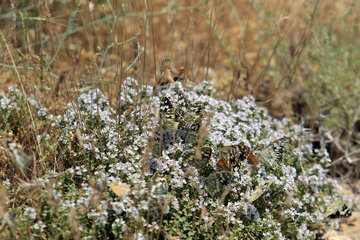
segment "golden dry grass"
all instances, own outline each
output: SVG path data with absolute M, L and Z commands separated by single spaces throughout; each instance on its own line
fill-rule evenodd
M 4 11 L 1 23 L 3 30 L 2 55 L 4 67 L 1 72 L 1 83 L 3 87 L 20 82 L 15 71 L 15 66 L 22 76 L 21 81 L 27 91 L 46 101 L 49 106 L 54 102 L 59 102 L 52 95 L 62 74 L 65 80 L 60 86 L 61 96 L 68 98 L 66 91 L 94 84 L 106 89 L 110 97 L 116 96 L 116 87 L 126 76 L 133 75 L 145 84 L 153 84 L 156 72 L 163 57 L 170 57 L 176 66 L 185 68 L 185 76 L 192 81 L 197 82 L 212 78 L 225 99 L 230 92 L 235 98 L 251 93 L 264 102 L 277 114 L 283 113 L 287 116 L 292 116 L 293 108 L 290 103 L 296 101 L 297 88 L 296 83 L 301 80 L 303 71 L 298 60 L 301 54 L 309 54 L 303 52 L 303 48 L 311 39 L 311 25 L 322 23 L 337 28 L 336 23 L 338 19 L 342 18 L 351 5 L 352 1 L 320 2 L 318 6 L 316 1 L 235 1 L 96 1 L 67 2 L 27 1 L 21 4 L 3 1 L 1 6 Z M 130 67 L 131 62 L 136 65 L 136 71 Z M 298 81 L 290 81 L 296 73 Z M 134 50 L 134 45 L 137 40 L 139 49 Z M 355 21 L 350 16 L 346 21 Z M 356 5 L 353 11 L 360 11 Z M 134 63 L 135 55 L 140 54 Z

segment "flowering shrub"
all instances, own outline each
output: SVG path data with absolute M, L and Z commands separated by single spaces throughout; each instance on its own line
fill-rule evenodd
M 18 108 L 20 99 L 35 106 L 37 120 L 46 121 L 51 130 L 37 137 L 44 145 L 51 131 L 57 141 L 55 156 L 63 162 L 64 171 L 54 171 L 54 166 L 49 166 L 43 175 L 22 186 L 30 199 L 17 205 L 15 221 L 16 233 L 21 239 L 32 235 L 39 238 L 70 238 L 77 236 L 83 238 L 110 238 L 143 239 L 176 236 L 199 239 L 314 239 L 313 228 L 308 227 L 324 221 L 324 209 L 338 193 L 337 182 L 327 177 L 325 169 L 331 162 L 326 152 L 313 150 L 310 142 L 305 139 L 303 128 L 287 119 L 279 120 L 271 118 L 266 110 L 258 106 L 251 95 L 231 103 L 219 100 L 211 96 L 216 92 L 207 81 L 189 91 L 176 83 L 154 95 L 150 86 L 139 88 L 136 79 L 128 78 L 122 86 L 119 102 L 120 114 L 116 114 L 107 97 L 98 89 L 92 89 L 80 95 L 76 103 L 69 103 L 65 113 L 54 118 L 48 110 L 11 89 L 9 98 L 0 96 L 0 111 L 8 117 L 1 122 L 3 130 L 9 125 L 9 113 Z M 177 106 L 179 91 L 183 92 L 191 102 L 201 101 L 205 107 L 207 115 L 203 121 L 207 127 L 206 144 L 214 149 L 208 167 L 200 171 L 182 161 L 181 153 L 187 148 L 182 142 L 183 130 L 174 131 L 164 130 L 164 147 L 162 156 L 154 158 L 151 154 L 152 136 L 158 120 L 158 113 L 161 96 L 166 96 Z M 220 147 L 241 143 L 253 149 L 256 154 L 271 141 L 286 136 L 295 144 L 287 146 L 282 166 L 272 171 L 261 164 L 257 167 L 244 162 L 241 168 L 235 170 L 229 194 L 224 198 L 211 198 L 204 189 L 203 176 L 219 170 L 217 163 Z M 155 172 L 163 173 L 168 182 L 170 190 L 163 203 L 152 201 L 149 192 L 151 178 Z M 258 184 L 271 179 L 274 184 L 257 200 L 250 203 L 251 192 Z M 113 182 L 130 185 L 130 192 L 119 196 L 109 187 Z M 9 196 L 14 196 L 15 192 L 9 186 L 13 180 L 7 179 L 3 184 Z M 49 150 L 53 145 L 43 146 Z M 158 206 L 162 204 L 166 205 L 167 209 Z M 0 224 L 7 223 L 4 217 Z M 133 109 L 129 114 L 130 105 Z

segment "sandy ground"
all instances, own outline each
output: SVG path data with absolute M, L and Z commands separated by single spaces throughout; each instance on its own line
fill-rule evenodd
M 339 220 L 340 228 L 338 229 L 334 229 L 328 224 L 325 228 L 325 234 L 319 239 L 324 240 L 360 240 L 360 209 L 354 209 L 350 218 L 344 219 Z M 353 196 L 356 205 L 359 206 L 360 202 L 360 180 L 353 184 L 353 191 L 348 184 L 342 184 L 341 194 Z

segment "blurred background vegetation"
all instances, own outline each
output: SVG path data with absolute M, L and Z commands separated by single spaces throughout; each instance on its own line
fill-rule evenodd
M 162 59 L 168 56 L 176 67 L 185 69 L 185 78 L 194 84 L 209 79 L 217 89 L 217 97 L 229 100 L 252 94 L 259 104 L 267 107 L 272 115 L 279 118 L 288 117 L 303 123 L 315 132 L 314 148 L 327 148 L 333 160 L 332 175 L 359 178 L 360 104 L 360 54 L 359 33 L 360 2 L 351 0 L 336 1 L 272 0 L 265 1 L 201 0 L 167 1 L 128 1 L 106 0 L 102 1 L 38 0 L 5 1 L 0 2 L 1 47 L 0 52 L 0 85 L 3 92 L 9 85 L 18 84 L 25 93 L 34 96 L 55 114 L 63 112 L 69 100 L 75 100 L 85 87 L 101 87 L 115 106 L 121 82 L 128 76 L 133 76 L 143 84 L 154 84 Z M 17 124 L 18 130 L 13 129 L 26 148 L 36 152 L 40 151 L 31 132 L 40 127 L 31 125 L 31 113 L 24 107 L 25 119 Z

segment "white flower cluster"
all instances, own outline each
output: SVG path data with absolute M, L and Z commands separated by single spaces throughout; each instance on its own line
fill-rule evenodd
M 197 204 L 190 207 L 192 213 L 200 212 L 204 206 L 208 209 L 208 215 L 204 216 L 205 223 L 211 222 L 213 216 L 221 217 L 234 226 L 244 226 L 245 221 L 253 221 L 274 231 L 264 233 L 265 239 L 284 239 L 279 221 L 273 216 L 272 203 L 278 200 L 268 197 L 278 191 L 283 194 L 290 206 L 281 213 L 286 219 L 293 221 L 300 217 L 309 218 L 311 222 L 321 221 L 322 218 L 306 212 L 306 207 L 315 204 L 319 197 L 322 185 L 335 183 L 327 178 L 323 167 L 331 161 L 326 153 L 318 153 L 322 163 L 301 171 L 291 165 L 282 164 L 281 171 L 275 173 L 269 172 L 262 164 L 256 169 L 246 162 L 235 172 L 232 187 L 233 195 L 238 199 L 231 199 L 225 203 L 211 198 L 205 193 L 199 170 L 182 163 L 180 157 L 174 157 L 185 148 L 174 132 L 164 132 L 177 140 L 166 143 L 162 157 L 153 159 L 148 149 L 149 139 L 157 123 L 159 106 L 161 96 L 168 96 L 176 106 L 178 100 L 177 91 L 183 92 L 191 102 L 200 101 L 205 107 L 208 116 L 203 120 L 203 124 L 209 123 L 207 127 L 208 135 L 206 140 L 214 150 L 209 164 L 213 169 L 218 170 L 217 164 L 220 147 L 242 143 L 253 149 L 255 154 L 259 153 L 263 146 L 269 144 L 272 140 L 287 136 L 294 140 L 299 140 L 302 128 L 292 123 L 289 119 L 277 120 L 271 118 L 266 110 L 258 106 L 252 96 L 236 100 L 233 104 L 208 96 L 215 92 L 209 83 L 205 82 L 197 86 L 191 91 L 176 83 L 161 91 L 158 96 L 153 95 L 151 86 L 144 86 L 139 89 L 136 79 L 128 78 L 122 85 L 118 104 L 123 111 L 118 116 L 106 96 L 98 89 L 91 90 L 80 95 L 76 106 L 69 103 L 67 111 L 63 115 L 59 115 L 53 125 L 59 132 L 58 140 L 63 146 L 63 152 L 72 144 L 74 132 L 80 129 L 83 153 L 81 153 L 93 162 L 76 162 L 63 173 L 49 173 L 36 183 L 47 184 L 51 178 L 62 179 L 51 186 L 53 195 L 62 209 L 86 209 L 86 217 L 93 220 L 97 226 L 103 226 L 108 223 L 110 212 L 114 212 L 115 219 L 111 222 L 113 229 L 123 233 L 129 229 L 131 223 L 136 223 L 154 231 L 161 227 L 157 221 L 149 223 L 147 217 L 148 210 L 149 182 L 155 170 L 167 176 L 171 192 L 170 210 L 181 211 L 181 204 L 186 200 L 194 200 Z M 268 200 L 265 207 L 249 201 L 251 190 L 258 184 L 267 180 L 273 180 L 273 184 L 264 196 Z M 292 157 L 303 163 L 307 160 L 307 155 L 312 152 L 310 144 L 306 143 L 292 148 Z M 129 194 L 120 198 L 116 197 L 109 188 L 111 182 L 125 183 L 129 185 L 131 190 Z M 298 239 L 308 238 L 311 234 L 304 223 L 298 229 Z M 300 198 L 294 194 L 297 190 L 297 180 L 309 188 Z M 35 209 L 28 207 L 24 211 L 24 216 L 35 221 L 36 215 Z M 51 118 L 45 108 L 38 108 L 38 116 Z M 0 96 L 0 107 L 11 104 L 11 100 Z M 34 228 L 43 230 L 43 223 L 39 221 Z M 125 114 L 130 105 L 134 108 L 130 114 Z M 141 233 L 137 233 L 136 239 L 146 238 Z M 187 189 L 186 194 L 176 195 L 183 189 Z M 195 188 L 199 194 L 190 194 Z M 92 171 L 87 167 L 92 164 Z M 84 160 L 79 156 L 79 161 Z

